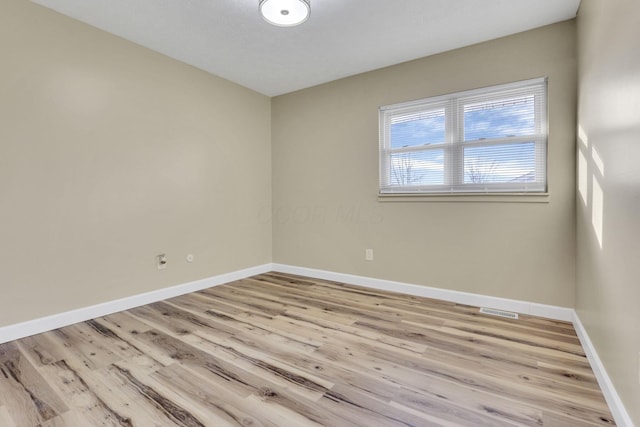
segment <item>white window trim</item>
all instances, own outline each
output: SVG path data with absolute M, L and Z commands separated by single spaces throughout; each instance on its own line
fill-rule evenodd
M 538 78 L 460 92 L 380 107 L 379 112 L 379 171 L 380 175 L 379 188 L 379 201 L 401 201 L 413 198 L 432 201 L 447 200 L 454 195 L 459 202 L 466 198 L 472 201 L 513 201 L 517 198 L 524 202 L 548 202 L 547 181 L 547 143 L 548 139 L 547 98 L 547 78 Z M 522 141 L 525 137 L 511 137 L 462 142 L 464 131 L 461 118 L 464 110 L 463 105 L 479 100 L 489 94 L 499 94 L 525 90 L 527 87 L 538 88 L 543 86 L 543 97 L 536 96 L 535 117 L 536 134 L 527 136 L 526 139 L 535 142 L 536 157 L 544 163 L 544 167 L 536 168 L 536 180 L 533 184 L 519 182 L 515 183 L 465 184 L 460 182 L 464 177 L 461 161 L 453 162 L 450 152 L 472 146 L 504 144 Z M 391 179 L 390 159 L 392 154 L 404 152 L 419 152 L 444 149 L 445 153 L 445 185 L 392 186 L 387 184 Z M 446 143 L 398 148 L 390 149 L 391 118 L 401 114 L 426 112 L 438 109 L 445 109 L 446 129 Z M 537 90 L 532 88 L 531 94 Z

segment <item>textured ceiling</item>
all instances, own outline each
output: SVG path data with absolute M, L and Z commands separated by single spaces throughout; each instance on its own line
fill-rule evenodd
M 32 0 L 37 3 L 151 49 L 267 95 L 275 96 L 352 75 L 531 29 L 575 17 L 580 0 L 311 0 L 311 17 L 299 27 L 283 28 L 269 25 L 258 15 L 258 0 Z

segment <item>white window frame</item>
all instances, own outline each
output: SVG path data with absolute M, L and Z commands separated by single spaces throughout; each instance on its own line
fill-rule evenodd
M 503 194 L 547 194 L 547 150 L 548 132 L 547 109 L 547 78 L 539 78 L 450 94 L 380 107 L 379 112 L 379 166 L 380 170 L 379 195 L 442 195 L 455 194 L 490 195 Z M 534 117 L 535 135 L 513 136 L 501 138 L 489 138 L 470 141 L 464 141 L 464 106 L 495 97 L 524 96 L 534 95 Z M 535 180 L 530 182 L 482 183 L 476 184 L 464 183 L 464 151 L 465 147 L 492 146 L 503 144 L 513 144 L 520 142 L 534 142 L 535 158 Z M 395 148 L 391 148 L 391 126 L 393 118 L 432 111 L 438 109 L 445 109 L 445 143 Z M 444 183 L 436 185 L 405 185 L 393 184 L 391 161 L 392 156 L 398 153 L 425 152 L 430 150 L 444 150 Z

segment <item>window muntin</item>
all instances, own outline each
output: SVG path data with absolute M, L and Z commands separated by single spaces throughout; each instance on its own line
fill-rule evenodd
M 546 155 L 547 133 L 546 102 L 546 78 L 521 82 L 453 94 L 380 108 L 380 193 L 418 193 L 416 194 L 539 192 L 546 192 Z

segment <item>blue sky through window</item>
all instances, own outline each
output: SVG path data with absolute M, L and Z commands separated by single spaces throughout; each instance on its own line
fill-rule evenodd
M 417 185 L 440 185 L 444 184 L 444 150 L 442 149 L 413 152 L 398 153 L 391 155 L 392 171 L 391 181 L 392 185 L 414 186 Z
M 471 103 L 464 105 L 462 120 L 465 142 L 487 140 L 486 144 L 464 147 L 463 163 L 465 184 L 522 182 L 534 182 L 536 178 L 536 146 L 534 141 L 493 144 L 489 140 L 532 135 L 536 132 L 534 95 L 529 95 L 512 98 Z M 392 120 L 390 129 L 391 149 L 412 148 L 446 143 L 445 114 L 444 108 L 428 111 L 397 116 Z M 444 184 L 444 150 L 424 147 L 425 149 L 391 154 L 391 185 L 433 185 Z
M 469 147 L 464 148 L 464 161 L 465 169 L 464 184 L 490 183 L 521 182 L 535 182 L 535 143 L 529 142 L 516 144 Z
M 401 119 L 392 123 L 391 128 L 391 148 L 396 148 L 409 147 L 441 143 L 445 143 L 445 113 L 443 109 L 405 116 Z
M 464 109 L 464 141 L 470 141 L 482 139 L 529 135 L 535 134 L 535 121 L 534 98 L 533 95 L 526 97 L 466 105 Z

